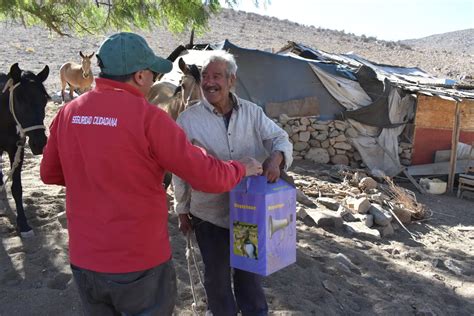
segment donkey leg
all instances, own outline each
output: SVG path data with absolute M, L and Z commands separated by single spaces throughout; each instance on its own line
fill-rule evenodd
M 61 83 L 61 95 L 62 101 L 64 104 L 65 100 L 65 89 L 67 85 L 67 83 L 62 73 L 61 73 L 60 77 Z
M 15 202 L 17 214 L 17 228 L 19 229 L 21 237 L 27 237 L 34 236 L 32 229 L 29 225 L 26 218 L 23 205 L 22 198 L 22 194 L 21 171 L 23 162 L 24 154 L 24 150 L 22 150 L 20 156 L 20 161 L 12 176 L 12 184 L 11 189 L 13 198 Z M 14 152 L 11 156 L 9 153 L 11 162 L 13 165 L 14 156 Z
M 70 100 L 73 100 L 74 92 L 74 88 L 70 83 L 69 86 L 69 90 Z

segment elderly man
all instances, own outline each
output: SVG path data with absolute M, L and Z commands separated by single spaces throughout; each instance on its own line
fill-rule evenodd
M 171 256 L 168 228 L 166 195 L 162 185 L 164 171 L 168 170 L 184 178 L 197 190 L 216 193 L 227 191 L 236 185 L 244 176 L 261 173 L 261 164 L 251 157 L 243 159 L 243 163 L 236 161 L 223 162 L 207 155 L 203 149 L 194 146 L 186 139 L 186 135 L 164 111 L 147 102 L 145 98 L 158 73 L 170 72 L 172 64 L 167 60 L 155 55 L 144 39 L 137 34 L 124 32 L 112 35 L 101 44 L 97 56 L 101 70 L 94 89 L 61 108 L 51 125 L 49 139 L 44 151 L 40 171 L 43 182 L 66 186 L 66 208 L 69 236 L 69 247 L 71 266 L 86 315 L 172 315 L 176 297 L 176 278 Z
M 236 81 L 237 66 L 233 55 L 223 51 L 215 51 L 203 64 L 201 85 L 205 99 L 182 113 L 176 122 L 183 128 L 191 142 L 205 148 L 211 154 L 220 159 L 238 159 L 245 156 L 251 156 L 263 162 L 263 173 L 271 183 L 280 178 L 280 171 L 289 167 L 292 161 L 292 146 L 285 131 L 268 118 L 260 107 L 230 92 Z M 245 315 L 268 315 L 268 308 L 261 282 L 261 277 L 255 274 L 237 269 L 233 270 L 233 294 L 231 277 L 229 235 L 229 194 L 208 194 L 192 188 L 182 178 L 174 177 L 176 211 L 179 213 L 181 231 L 186 234 L 194 229 L 205 266 L 205 287 L 208 299 L 208 307 L 214 316 L 229 315 L 236 315 L 239 310 Z

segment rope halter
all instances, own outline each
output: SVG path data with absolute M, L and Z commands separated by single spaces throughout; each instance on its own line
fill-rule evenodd
M 12 78 L 10 78 L 5 85 L 4 89 L 3 89 L 2 93 L 5 93 L 8 88 L 9 90 L 9 108 L 12 115 L 14 119 L 16 124 L 17 132 L 19 135 L 21 139 L 27 138 L 26 137 L 26 133 L 33 130 L 42 129 L 46 129 L 45 125 L 41 124 L 42 125 L 36 125 L 25 128 L 23 128 L 23 127 L 19 121 L 15 113 L 14 104 L 14 90 L 19 86 L 21 82 L 20 81 L 15 84 L 14 83 Z
M 200 101 L 200 99 L 191 99 L 193 93 L 196 88 L 200 89 L 200 87 L 201 86 L 197 85 L 196 81 L 194 81 L 191 86 L 189 90 L 189 93 L 186 99 L 185 98 L 184 94 L 184 90 L 183 88 L 182 99 L 182 103 L 184 104 L 185 108 L 187 108 L 192 105 Z

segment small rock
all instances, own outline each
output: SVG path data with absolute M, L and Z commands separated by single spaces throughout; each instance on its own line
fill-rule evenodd
M 370 209 L 369 208 L 369 213 L 374 216 L 374 223 L 381 226 L 385 226 L 389 225 L 392 220 L 392 216 L 391 213 L 383 209 L 381 205 L 373 203 Z
M 317 123 L 319 124 L 314 124 L 310 125 L 316 130 L 321 131 L 328 131 L 329 127 L 328 125 L 324 124 L 320 124 L 320 122 Z
M 342 205 L 340 205 L 338 210 L 337 211 L 337 212 L 341 218 L 345 221 L 349 222 L 353 222 L 358 220 L 352 213 L 349 209 Z
M 337 130 L 344 131 L 346 128 L 346 123 L 343 121 L 334 121 L 334 126 Z
M 300 122 L 303 126 L 307 126 L 311 124 L 310 120 L 306 117 L 302 117 L 300 120 Z
M 343 222 L 342 219 L 338 213 L 330 212 L 332 211 L 316 210 L 307 210 L 308 217 L 309 215 L 319 227 L 328 227 L 339 228 L 343 226 Z
M 363 197 L 361 198 L 348 198 L 346 201 L 346 205 L 355 212 L 361 214 L 366 214 L 370 208 L 371 204 L 367 198 Z
M 296 215 L 297 219 L 304 220 L 308 215 L 305 209 L 306 208 L 299 207 L 296 212 Z
M 376 229 L 379 230 L 380 233 L 383 238 L 391 236 L 394 234 L 394 230 L 391 224 L 389 223 L 388 225 L 384 226 L 377 227 Z
M 347 150 L 345 151 L 350 150 L 352 149 L 352 147 L 350 144 L 343 142 L 339 142 L 334 144 L 334 148 L 338 149 Z
M 369 214 L 368 213 L 365 217 L 365 221 L 364 222 L 367 227 L 370 228 L 374 225 L 374 219 L 373 215 Z
M 301 190 L 297 189 L 296 196 L 297 201 L 302 204 L 309 207 L 316 207 L 316 204 L 308 197 L 304 194 Z
M 336 200 L 332 198 L 325 197 L 321 197 L 317 199 L 317 201 L 318 203 L 325 206 L 326 207 L 331 210 L 336 211 L 339 209 L 340 203 Z
M 299 141 L 302 142 L 308 142 L 310 138 L 311 134 L 309 133 L 311 132 L 305 131 L 299 133 Z
M 336 260 L 342 264 L 343 264 L 349 268 L 351 272 L 352 272 L 356 273 L 360 275 L 361 273 L 358 267 L 345 255 L 341 253 L 338 253 L 335 257 Z
M 331 162 L 335 165 L 349 165 L 349 158 L 345 155 L 339 154 L 337 154 L 331 157 Z
M 358 171 L 354 173 L 352 177 L 352 183 L 356 184 L 357 186 L 360 183 L 363 178 L 367 177 L 367 174 L 366 174 L 362 172 Z
M 327 142 L 328 146 L 329 144 L 329 140 L 328 142 L 327 140 L 328 136 L 327 132 L 321 132 L 315 135 L 312 136 L 317 140 L 321 142 L 322 141 L 327 141 Z
M 377 188 L 377 183 L 373 178 L 369 177 L 362 178 L 358 186 L 362 191 L 368 191 Z
M 375 229 L 371 229 L 367 227 L 364 223 L 358 222 L 350 222 L 348 223 L 344 223 L 344 226 L 347 232 L 354 235 L 367 238 L 378 240 L 382 238 L 379 231 Z
M 450 271 L 459 276 L 464 274 L 462 269 L 454 260 L 450 259 L 447 259 L 442 262 L 445 268 L 446 268 Z
M 287 116 L 289 115 L 284 114 L 280 114 L 279 117 L 279 121 L 281 124 L 285 124 L 291 119 Z
M 293 146 L 293 150 L 296 151 L 301 151 L 307 149 L 309 146 L 307 142 L 303 142 L 300 141 L 296 142 Z M 296 137 L 299 137 L 297 134 Z

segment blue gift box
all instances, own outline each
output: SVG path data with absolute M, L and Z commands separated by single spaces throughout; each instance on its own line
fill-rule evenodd
M 281 179 L 274 183 L 267 183 L 266 177 L 262 176 L 245 177 L 230 193 L 230 261 L 232 267 L 266 276 L 291 264 L 296 261 L 296 189 Z

